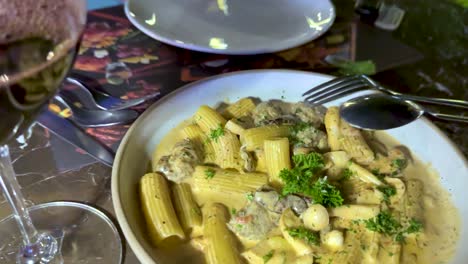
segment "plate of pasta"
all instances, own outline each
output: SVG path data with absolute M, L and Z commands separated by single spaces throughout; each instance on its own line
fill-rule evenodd
M 468 170 L 466 160 L 453 143 L 427 119 L 421 119 L 403 127 L 385 131 L 363 131 L 352 127 L 340 118 L 337 106 L 347 98 L 321 106 L 310 105 L 302 101 L 301 94 L 312 87 L 329 80 L 331 76 L 307 72 L 283 70 L 252 70 L 221 75 L 187 85 L 164 97 L 148 109 L 131 127 L 119 147 L 112 172 L 112 196 L 117 219 L 130 246 L 142 263 L 202 263 L 214 264 L 245 263 L 252 264 L 299 263 L 466 263 L 468 252 L 459 250 L 468 246 L 468 233 L 464 227 L 468 220 L 468 206 L 465 202 Z

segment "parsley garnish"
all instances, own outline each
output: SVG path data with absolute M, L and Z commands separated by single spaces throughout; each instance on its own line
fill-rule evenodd
M 376 232 L 388 235 L 394 235 L 398 233 L 401 228 L 401 224 L 392 216 L 390 212 L 386 211 L 382 211 L 375 217 L 370 219 L 364 220 L 367 229 Z
M 342 205 L 344 200 L 341 195 L 340 191 L 334 186 L 328 183 L 326 178 L 322 178 L 317 180 L 314 184 L 312 188 L 312 194 L 311 196 L 315 203 L 323 204 L 325 207 L 337 207 Z
M 217 142 L 218 138 L 224 135 L 224 129 L 222 125 L 220 123 L 216 129 L 211 129 L 209 137 L 216 142 Z
M 264 254 L 263 258 L 262 256 L 264 263 L 266 263 L 272 258 L 274 254 L 274 250 L 269 251 L 265 256 Z
M 394 240 L 401 243 L 405 241 L 405 235 L 419 232 L 423 229 L 422 223 L 415 219 L 411 219 L 408 223 L 408 226 L 405 228 L 392 216 L 390 212 L 386 211 L 382 211 L 375 217 L 364 221 L 366 228 L 372 231 L 384 234 L 391 236 L 394 236 Z
M 248 193 L 246 196 L 247 200 L 249 201 L 253 201 L 254 197 L 255 196 L 251 193 Z
M 298 139 L 297 134 L 298 133 L 302 131 L 303 131 L 311 126 L 309 123 L 303 122 L 299 122 L 294 125 L 289 127 L 290 133 L 289 140 L 292 145 L 302 144 L 303 143 L 302 141 Z
M 378 186 L 377 188 L 381 193 L 382 191 L 384 201 L 387 203 L 391 202 L 389 201 L 390 197 L 396 194 L 396 190 L 395 187 L 386 185 L 388 186 Z
M 339 181 L 344 181 L 349 180 L 354 173 L 353 172 L 353 171 L 348 168 L 347 168 L 343 170 L 341 174 L 341 177 Z
M 374 169 L 372 170 L 371 171 L 372 175 L 373 174 L 381 180 L 384 180 L 384 178 L 386 175 L 382 173 L 381 174 L 379 169 Z
M 294 169 L 284 169 L 281 171 L 279 176 L 285 184 L 282 190 L 282 195 L 284 196 L 290 194 L 302 194 L 311 197 L 314 201 L 327 207 L 336 207 L 342 205 L 343 199 L 339 190 L 334 186 L 328 183 L 326 178 L 318 179 L 314 181 L 314 175 L 324 167 L 324 158 L 318 153 L 311 152 L 313 153 L 306 154 L 294 155 L 292 158 L 294 165 Z
M 302 131 L 311 126 L 309 123 L 304 122 L 300 122 L 290 127 L 290 132 L 297 134 L 298 132 Z
M 294 238 L 301 239 L 312 245 L 320 245 L 320 238 L 318 234 L 304 227 L 299 227 L 297 228 L 291 228 L 287 230 L 290 236 Z
M 231 214 L 234 215 L 237 213 L 237 210 L 234 208 L 231 209 Z
M 211 179 L 215 176 L 216 172 L 215 170 L 211 169 L 206 169 L 205 172 L 206 179 Z
M 422 230 L 423 226 L 421 222 L 415 219 L 411 219 L 409 222 L 409 225 L 407 229 L 406 228 L 406 233 L 410 234 L 413 233 L 420 232 Z
M 396 234 L 394 239 L 396 242 L 403 243 L 405 240 L 404 233 L 402 232 L 400 232 Z
M 392 166 L 398 169 L 399 170 L 401 170 L 406 167 L 407 163 L 405 159 L 396 159 L 392 161 Z
M 316 153 L 311 153 L 307 154 L 294 155 L 292 158 L 294 164 L 294 168 L 290 170 L 286 169 L 281 170 L 279 176 L 285 184 L 284 188 L 282 190 L 282 194 L 285 195 L 292 193 L 296 193 L 309 194 L 310 192 L 312 182 L 311 181 L 315 173 L 319 170 L 324 167 L 324 162 L 323 158 L 320 154 Z

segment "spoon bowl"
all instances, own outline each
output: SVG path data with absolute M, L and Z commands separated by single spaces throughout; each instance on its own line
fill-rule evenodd
M 127 109 L 125 110 L 110 110 L 106 111 L 100 110 L 89 110 L 80 108 L 71 103 L 66 102 L 61 96 L 56 95 L 54 98 L 54 102 L 60 105 L 62 109 L 69 108 L 72 113 L 73 114 L 67 118 L 81 127 L 100 127 L 116 125 L 121 124 L 127 124 L 133 121 L 138 117 L 138 113 L 136 111 Z
M 396 128 L 410 123 L 422 116 L 425 112 L 423 108 L 416 103 L 389 95 L 383 94 L 372 94 L 354 98 L 342 104 L 340 108 L 340 116 L 351 125 L 362 129 L 371 130 L 382 130 Z

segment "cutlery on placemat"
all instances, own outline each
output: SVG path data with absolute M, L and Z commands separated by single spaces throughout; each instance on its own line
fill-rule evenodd
M 152 94 L 147 95 L 140 98 L 124 100 L 116 97 L 111 96 L 95 89 L 87 86 L 77 79 L 72 77 L 67 77 L 65 81 L 70 84 L 72 84 L 77 88 L 74 90 L 62 90 L 62 97 L 66 97 L 74 100 L 81 103 L 86 108 L 93 110 L 120 110 L 130 108 L 139 105 L 160 95 L 159 91 Z
M 49 111 L 45 111 L 38 117 L 37 121 L 42 125 L 47 128 L 51 131 L 71 144 L 84 150 L 91 156 L 99 160 L 108 166 L 112 166 L 114 159 L 115 153 L 109 148 L 104 145 L 96 139 L 89 135 L 76 125 L 68 120 L 60 117 L 55 114 Z
M 105 111 L 101 110 L 90 110 L 81 108 L 73 104 L 73 102 L 67 102 L 66 98 L 61 96 L 59 91 L 59 94 L 55 96 L 52 103 L 58 106 L 62 112 L 63 110 L 70 109 L 70 113 L 62 114 L 64 113 L 58 115 L 68 119 L 73 122 L 79 126 L 84 127 L 99 127 L 116 125 L 121 124 L 127 124 L 135 120 L 138 116 L 138 112 L 131 110 L 127 109 L 123 110 L 109 110 Z

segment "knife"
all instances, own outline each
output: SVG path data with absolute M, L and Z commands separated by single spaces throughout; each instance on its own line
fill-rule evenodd
M 71 144 L 84 150 L 91 156 L 97 159 L 106 165 L 112 167 L 112 165 L 114 160 L 115 154 L 112 150 L 91 136 L 87 134 L 84 130 L 70 121 L 66 119 L 60 117 L 48 111 L 44 111 L 36 120 L 43 126 L 47 128 L 55 134 Z

